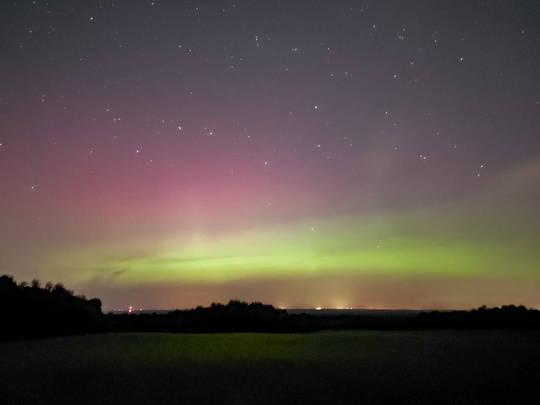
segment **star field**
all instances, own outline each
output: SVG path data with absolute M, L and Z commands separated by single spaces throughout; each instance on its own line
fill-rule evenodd
M 462 308 L 512 303 L 538 307 L 540 222 L 540 2 L 536 1 L 491 2 L 373 1 L 42 1 L 2 2 L 0 15 L 0 266 L 17 279 L 59 280 L 83 294 L 100 296 L 106 308 L 133 306 L 159 308 L 188 307 L 236 298 L 267 302 L 286 307 Z

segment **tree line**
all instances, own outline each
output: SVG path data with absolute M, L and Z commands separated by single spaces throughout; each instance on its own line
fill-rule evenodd
M 35 279 L 29 284 L 25 282 L 17 284 L 11 275 L 2 275 L 0 279 L 0 340 L 13 340 L 97 332 L 104 328 L 104 317 L 101 309 L 102 303 L 98 298 L 88 299 L 83 296 L 75 296 L 73 291 L 66 289 L 62 283 L 55 284 L 48 282 L 42 287 L 39 280 Z
M 436 311 L 422 312 L 410 318 L 386 313 L 366 315 L 344 314 L 290 314 L 285 310 L 257 302 L 249 303 L 233 299 L 226 304 L 213 303 L 209 306 L 186 310 L 177 310 L 164 314 L 146 313 L 103 314 L 101 301 L 97 298 L 88 299 L 65 288 L 63 284 L 47 282 L 43 287 L 37 278 L 30 283 L 22 282 L 17 284 L 12 276 L 4 275 L 0 277 L 0 341 L 38 338 L 100 332 L 156 332 L 189 333 L 248 332 L 281 333 L 299 333 L 326 330 L 399 330 L 456 329 L 540 329 L 540 311 L 513 305 L 492 308 L 482 307 L 468 311 Z

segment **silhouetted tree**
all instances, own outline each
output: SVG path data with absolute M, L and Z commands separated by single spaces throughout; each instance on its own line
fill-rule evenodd
M 528 309 L 520 304 L 520 306 L 510 305 L 501 307 L 487 308 L 485 305 L 470 311 L 424 312 L 418 315 L 414 324 L 417 328 L 424 329 L 540 329 L 540 311 L 533 309 Z
M 88 304 L 94 308 L 99 312 L 103 311 L 102 310 L 102 303 L 100 299 L 96 298 L 91 298 L 93 299 L 88 300 Z
M 101 302 L 98 298 L 89 301 L 82 297 L 75 297 L 72 291 L 68 290 L 60 283 L 53 285 L 50 281 L 44 289 L 39 287 L 39 282 L 33 280 L 31 288 L 24 281 L 17 285 L 11 276 L 0 276 L 0 340 L 8 340 L 93 332 L 101 330 L 105 327 L 104 319 L 101 310 Z
M 3 275 L 1 276 L 0 277 L 0 288 L 4 289 L 8 289 L 15 288 L 17 287 L 16 281 L 15 283 L 13 276 L 9 275 Z

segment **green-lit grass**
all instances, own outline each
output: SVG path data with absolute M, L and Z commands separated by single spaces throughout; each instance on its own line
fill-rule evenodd
M 0 344 L 0 403 L 150 403 L 207 404 L 222 403 L 268 404 L 307 403 L 454 403 L 524 403 L 540 397 L 540 332 L 486 331 L 429 331 L 425 332 L 333 332 L 296 335 L 239 334 L 193 335 L 169 334 L 113 334 L 60 338 Z

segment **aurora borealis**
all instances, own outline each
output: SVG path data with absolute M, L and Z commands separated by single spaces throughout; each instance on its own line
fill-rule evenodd
M 1 2 L 0 17 L 0 271 L 21 280 L 60 281 L 80 294 L 102 298 L 105 310 L 131 306 L 156 309 L 187 308 L 235 298 L 290 308 L 321 307 L 455 309 L 515 303 L 540 308 L 540 3 L 536 1 L 127 1 L 35 1 Z

